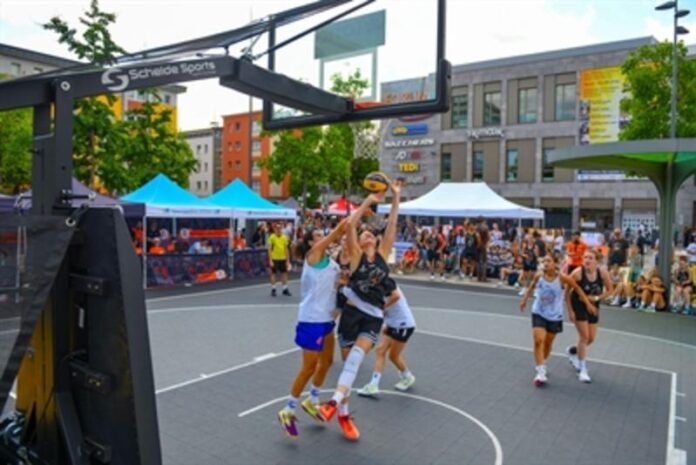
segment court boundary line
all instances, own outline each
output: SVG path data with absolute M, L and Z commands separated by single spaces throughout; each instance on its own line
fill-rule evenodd
M 495 434 L 487 425 L 477 418 L 467 412 L 452 405 L 439 400 L 411 393 L 388 390 L 380 390 L 380 394 L 385 394 L 415 399 L 424 402 L 439 406 L 464 417 L 480 428 L 489 438 L 493 444 L 495 455 L 494 465 L 502 465 L 504 456 L 502 446 L 499 440 Z M 239 413 L 237 418 L 243 418 L 251 414 L 255 413 L 283 400 L 287 400 L 289 396 L 285 395 L 263 403 Z M 334 389 L 321 389 L 319 393 L 332 393 Z M 305 391 L 301 395 L 306 395 L 309 393 Z

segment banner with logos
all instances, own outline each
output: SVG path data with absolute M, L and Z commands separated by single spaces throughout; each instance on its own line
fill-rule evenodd
M 614 142 L 619 140 L 619 133 L 628 121 L 628 117 L 620 112 L 620 103 L 625 95 L 625 77 L 622 73 L 620 67 L 599 68 L 587 69 L 580 72 L 579 111 L 579 141 L 580 145 Z M 578 175 L 578 181 L 617 181 L 626 179 L 625 173 L 621 171 L 605 171 L 579 170 Z

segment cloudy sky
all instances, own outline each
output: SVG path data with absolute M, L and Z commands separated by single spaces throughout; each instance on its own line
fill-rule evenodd
M 661 1 L 645 0 L 448 0 L 447 57 L 456 64 L 651 35 L 661 40 L 669 38 L 671 33 L 671 14 L 652 10 Z M 117 22 L 112 31 L 115 40 L 129 52 L 210 34 L 244 25 L 250 20 L 310 1 L 280 0 L 100 0 L 102 10 L 117 13 Z M 373 10 L 385 5 L 398 8 L 387 18 L 387 44 L 395 47 L 380 50 L 380 79 L 387 80 L 423 75 L 432 62 L 428 58 L 434 42 L 433 16 L 424 4 L 432 0 L 378 0 Z M 0 0 L 0 42 L 65 57 L 71 57 L 66 47 L 57 43 L 54 34 L 40 27 L 55 14 L 75 26 L 79 16 L 88 6 L 90 0 Z M 213 80 L 186 84 L 187 92 L 179 96 L 179 122 L 182 130 L 206 127 L 213 121 L 221 121 L 222 115 L 248 111 L 248 98 L 220 86 Z M 296 76 L 304 70 L 311 74 L 299 76 L 314 82 L 318 73 L 315 63 L 308 63 L 311 51 L 308 39 L 284 51 L 279 66 L 286 66 L 285 71 Z M 694 33 L 686 37 L 687 44 L 696 43 L 696 0 L 680 0 L 680 7 L 695 12 L 681 22 Z M 254 50 L 263 51 L 263 42 Z

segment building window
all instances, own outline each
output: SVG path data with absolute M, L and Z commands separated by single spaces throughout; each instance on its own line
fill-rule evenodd
M 260 153 L 261 149 L 261 142 L 257 140 L 254 140 L 252 144 L 252 152 L 253 154 L 257 154 Z
M 554 170 L 553 166 L 549 164 L 548 159 L 549 153 L 555 148 L 543 148 L 542 172 L 542 181 L 547 182 L 554 182 Z
M 457 95 L 452 97 L 451 107 L 452 105 L 451 114 L 451 128 L 464 128 L 468 127 L 468 95 Z
M 168 94 L 164 94 L 163 96 L 163 100 L 165 104 L 170 104 L 172 103 L 172 99 L 170 95 Z
M 258 135 L 261 131 L 261 125 L 259 122 L 259 121 L 254 120 L 252 123 L 252 131 L 253 135 Z
M 484 165 L 484 153 L 480 151 L 473 152 L 472 175 L 472 181 L 483 181 Z
M 508 149 L 506 157 L 506 182 L 517 182 L 518 178 L 518 150 L 514 149 Z
M 235 122 L 234 126 L 234 130 L 237 131 L 239 131 L 241 126 L 240 127 L 240 122 Z
M 234 146 L 234 150 L 238 152 L 241 150 L 241 143 L 239 142 L 235 142 Z
M 451 153 L 442 153 L 441 156 L 440 179 L 442 182 L 447 181 L 451 181 Z
M 488 92 L 484 94 L 484 126 L 491 126 L 500 125 L 501 121 L 501 92 Z
M 236 162 L 235 160 L 235 170 L 237 171 L 241 171 L 241 163 L 238 159 Z
M 199 143 L 196 147 L 196 153 L 199 154 L 201 153 L 201 146 Z
M 260 181 L 258 180 L 253 180 L 252 187 L 252 188 L 255 192 L 260 193 L 260 187 L 261 189 Z
M 13 76 L 19 76 L 21 72 L 21 65 L 18 63 L 13 63 L 15 62 L 11 63 L 11 72 Z
M 197 181 L 196 184 L 196 190 L 199 191 L 200 191 L 202 186 L 200 185 L 202 184 L 201 181 Z
M 206 172 L 207 174 L 208 170 L 208 162 L 204 162 L 204 172 Z
M 560 121 L 575 120 L 575 108 L 576 84 L 572 84 L 563 84 L 555 86 L 555 120 Z
M 259 160 L 257 160 L 253 162 L 253 165 L 252 174 L 256 176 L 260 176 L 261 174 L 261 168 L 259 165 Z
M 533 123 L 537 121 L 537 88 L 518 89 L 518 124 Z
M 231 169 L 232 167 L 232 161 L 228 161 L 228 168 Z
M 206 181 L 208 180 L 204 181 L 204 187 L 205 191 L 208 191 L 209 185 L 208 181 Z

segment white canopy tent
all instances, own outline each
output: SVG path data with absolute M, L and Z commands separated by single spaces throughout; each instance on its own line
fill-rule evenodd
M 499 218 L 532 219 L 544 219 L 544 211 L 515 204 L 500 196 L 491 189 L 487 184 L 480 182 L 474 183 L 441 183 L 431 191 L 416 199 L 401 203 L 399 209 L 399 214 L 405 215 L 447 217 L 476 217 Z M 390 213 L 391 205 L 379 205 L 378 209 L 379 213 Z

